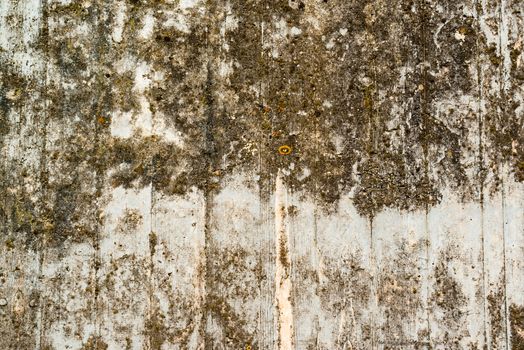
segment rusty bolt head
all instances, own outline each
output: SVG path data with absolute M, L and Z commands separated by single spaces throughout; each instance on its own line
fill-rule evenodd
M 291 147 L 287 145 L 283 145 L 278 148 L 278 150 L 279 154 L 284 155 L 288 155 L 292 153 L 292 147 Z

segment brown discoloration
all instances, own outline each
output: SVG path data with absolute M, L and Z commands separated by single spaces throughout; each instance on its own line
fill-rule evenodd
M 428 159 L 432 167 L 450 183 L 468 193 L 472 191 L 461 160 L 467 147 L 453 129 L 449 129 L 442 121 L 424 116 L 432 101 L 445 96 L 450 86 L 458 86 L 462 94 L 470 91 L 473 78 L 469 76 L 468 68 L 472 61 L 476 33 L 471 18 L 454 19 L 443 28 L 438 39 L 449 46 L 439 52 L 432 64 L 447 72 L 441 79 L 424 82 L 424 77 L 414 74 L 408 78 L 414 93 L 412 105 L 407 107 L 404 118 L 393 132 L 387 129 L 387 115 L 394 105 L 387 101 L 404 96 L 399 94 L 387 95 L 398 83 L 401 74 L 398 67 L 410 67 L 415 49 L 415 60 L 424 60 L 418 51 L 434 44 L 429 38 L 412 29 L 418 25 L 439 26 L 438 16 L 430 17 L 427 9 L 421 9 L 422 18 L 414 17 L 408 26 L 392 25 L 392 34 L 383 30 L 394 16 L 412 17 L 410 6 L 388 6 L 379 2 L 371 8 L 362 3 L 320 5 L 302 10 L 280 5 L 264 8 L 252 3 L 232 3 L 232 12 L 241 18 L 238 27 L 229 31 L 221 38 L 214 32 L 203 34 L 199 18 L 190 34 L 164 31 L 156 33 L 144 59 L 151 63 L 154 70 L 167 73 L 175 79 L 153 84 L 149 98 L 153 111 L 171 117 L 168 122 L 187 136 L 184 151 L 172 147 L 168 154 L 176 155 L 170 161 L 175 164 L 182 159 L 190 166 L 178 175 L 176 169 L 160 167 L 158 171 L 173 180 L 170 191 L 188 191 L 188 177 L 193 185 L 202 186 L 209 178 L 208 169 L 202 169 L 201 155 L 207 153 L 206 136 L 212 134 L 212 159 L 223 159 L 220 169 L 225 173 L 244 168 L 249 169 L 262 151 L 270 173 L 294 163 L 292 174 L 285 180 L 291 188 L 308 191 L 318 190 L 321 198 L 331 204 L 355 186 L 355 202 L 363 214 L 372 215 L 385 207 L 411 209 L 434 205 L 439 199 L 438 189 L 425 177 L 423 164 L 411 161 L 421 155 L 422 149 L 401 150 L 391 144 L 393 136 L 400 136 L 413 143 L 419 143 L 424 147 L 446 147 L 448 156 L 443 159 Z M 263 31 L 250 23 L 274 20 L 281 17 L 288 28 L 300 28 L 302 34 L 294 36 L 290 34 L 274 43 L 280 52 L 278 58 L 257 40 L 276 34 L 276 27 L 270 27 Z M 184 100 L 202 113 L 207 108 L 213 110 L 212 118 L 177 119 L 186 112 L 190 105 L 181 105 L 162 91 L 180 91 L 185 85 Z M 224 41 L 229 47 L 229 57 L 236 67 L 227 79 L 218 76 L 218 65 L 224 54 L 218 48 Z M 376 53 L 394 37 L 410 37 L 411 44 L 394 46 L 392 56 L 382 57 Z M 264 104 L 247 89 L 261 80 L 272 83 L 264 94 Z M 175 59 L 168 51 L 176 41 L 184 43 L 189 40 L 193 43 L 185 54 Z M 332 22 L 327 23 L 319 16 L 322 28 L 318 30 L 305 20 L 306 15 L 318 16 L 314 11 L 327 13 Z M 295 150 L 290 157 L 280 158 L 265 150 L 276 149 L 287 141 Z M 135 29 L 126 27 L 121 47 L 140 56 L 129 39 Z M 150 183 L 151 175 L 139 173 L 146 167 L 138 165 L 129 181 L 137 178 L 143 183 Z M 225 15 L 211 4 L 209 9 L 218 11 L 208 21 L 223 21 Z M 187 85 L 188 79 L 201 81 L 201 91 Z M 348 45 L 351 52 L 359 52 L 358 57 L 346 57 L 342 49 Z M 456 30 L 466 36 L 464 43 L 453 38 Z M 137 160 L 148 164 L 150 156 L 137 154 Z M 137 14 L 146 11 L 147 5 L 130 9 Z M 335 38 L 333 49 L 326 49 L 328 37 Z M 205 100 L 199 100 L 191 94 L 204 91 Z M 285 86 L 277 77 L 290 75 Z M 297 180 L 303 172 L 311 172 L 308 178 Z M 337 146 L 332 142 L 340 137 L 345 143 Z M 380 62 L 394 61 L 397 69 Z M 212 46 L 199 47 L 204 40 Z M 336 31 L 341 28 L 345 29 L 344 36 Z M 387 94 L 377 101 L 379 93 Z M 361 178 L 357 183 L 352 179 L 356 176 Z M 133 95 L 129 86 L 124 90 Z
M 187 347 L 190 342 L 192 334 L 195 330 L 196 314 L 199 310 L 194 309 L 194 302 L 186 296 L 180 295 L 175 295 L 171 290 L 168 298 L 169 306 L 168 312 L 163 312 L 154 308 L 152 314 L 146 323 L 146 334 L 152 346 L 156 346 L 159 350 L 163 346 L 169 346 L 172 344 L 182 345 Z M 165 286 L 161 292 L 166 292 Z
M 501 74 L 505 59 L 494 45 L 485 43 L 476 18 L 453 1 L 279 1 L 270 3 L 248 0 L 199 2 L 198 7 L 180 10 L 174 1 L 94 1 L 43 2 L 41 29 L 36 38 L 22 39 L 21 30 L 29 23 L 11 8 L 6 24 L 20 36 L 18 46 L 36 51 L 46 66 L 33 75 L 22 72 L 8 52 L 0 52 L 0 146 L 4 154 L 15 153 L 0 168 L 0 228 L 5 235 L 2 246 L 7 251 L 45 252 L 66 249 L 52 258 L 61 262 L 71 244 L 86 243 L 99 252 L 104 192 L 112 187 L 135 189 L 151 186 L 153 192 L 181 197 L 195 190 L 205 194 L 208 201 L 223 188 L 227 176 L 243 173 L 258 176 L 262 202 L 269 199 L 275 176 L 281 172 L 287 189 L 314 199 L 321 210 L 335 210 L 340 197 L 350 194 L 360 214 L 371 218 L 387 207 L 402 210 L 427 210 L 441 201 L 443 189 L 448 187 L 464 201 L 479 199 L 479 179 L 492 175 L 493 195 L 501 188 L 501 169 L 509 163 L 517 181 L 524 181 L 524 144 L 520 100 L 514 93 L 522 81 L 522 46 L 512 40 L 510 82 L 498 98 L 489 97 L 490 107 L 484 117 L 485 169 L 477 176 L 477 138 L 471 140 L 467 129 L 477 121 L 479 90 L 475 61 L 490 63 L 485 75 Z M 192 306 L 195 298 L 162 285 L 155 286 L 170 304 L 166 313 L 153 298 L 145 329 L 153 350 L 178 342 L 186 347 L 197 324 L 192 314 L 205 313 L 218 323 L 223 334 L 206 336 L 212 343 L 234 348 L 255 347 L 258 331 L 232 300 L 254 301 L 263 280 L 261 262 L 251 263 L 256 254 L 239 247 L 224 249 L 210 235 L 206 237 L 207 289 L 202 311 Z M 129 308 L 131 296 L 111 290 L 120 283 L 128 294 L 152 287 L 143 275 L 164 273 L 153 261 L 161 243 L 155 233 L 149 233 L 149 252 L 140 257 L 129 255 L 114 259 L 99 282 L 99 261 L 93 257 L 93 279 L 82 293 L 90 302 L 77 317 L 90 317 L 106 304 L 96 298 L 101 289 L 111 301 L 111 313 Z M 315 282 L 322 307 L 334 315 L 341 311 L 360 317 L 368 302 L 370 274 L 358 257 L 346 256 L 340 260 L 326 259 L 323 279 L 305 264 L 297 263 L 301 283 Z M 378 277 L 378 301 L 389 306 L 384 322 L 393 342 L 404 335 L 398 326 L 410 308 L 420 308 L 417 269 L 399 259 L 397 269 L 383 270 Z M 445 261 L 451 256 L 442 256 L 435 268 L 436 284 L 432 299 L 450 335 L 446 340 L 448 347 L 457 349 L 466 296 Z M 501 291 L 488 296 L 493 338 L 501 338 Z M 369 346 L 370 324 L 345 323 L 336 346 L 349 346 L 349 329 L 359 328 L 359 341 Z M 144 221 L 137 212 L 128 212 L 121 219 L 116 231 L 133 233 Z M 113 135 L 119 113 L 129 113 L 132 132 L 126 137 Z M 290 271 L 290 243 L 284 237 L 278 243 L 280 263 Z M 174 131 L 176 141 L 146 126 L 148 111 L 153 125 Z M 8 332 L 29 318 L 29 313 L 11 316 Z M 93 335 L 83 348 L 104 350 L 104 342 Z M 512 339 L 519 339 L 519 315 L 512 309 Z M 150 38 L 140 39 L 148 16 L 155 20 Z M 19 344 L 30 344 L 33 336 L 20 331 Z M 59 277 L 47 283 L 57 292 L 62 281 Z M 293 218 L 302 209 L 292 206 L 284 210 Z M 54 320 L 53 311 L 43 315 L 45 325 Z M 63 305 L 52 305 L 48 309 L 68 313 Z M 81 274 L 60 265 L 65 275 Z M 146 66 L 142 77 L 136 77 L 136 68 Z M 124 268 L 130 270 L 130 276 L 116 277 Z M 123 23 L 119 23 L 120 6 L 124 8 Z M 112 30 L 121 25 L 121 39 Z M 290 146 L 284 157 L 281 146 Z M 140 79 L 149 81 L 141 89 Z
M 368 269 L 363 264 L 359 253 L 344 256 L 339 259 L 325 258 L 323 262 L 324 267 L 321 273 L 326 277 L 319 280 L 318 272 L 312 271 L 306 275 L 303 267 L 299 270 L 302 283 L 295 286 L 300 290 L 313 283 L 318 285 L 317 293 L 324 308 L 330 312 L 334 317 L 339 317 L 341 313 L 345 315 L 345 323 L 341 325 L 343 329 L 340 337 L 335 343 L 342 348 L 351 344 L 359 344 L 359 348 L 364 349 L 371 345 L 371 325 L 366 313 L 371 296 L 370 282 L 372 278 Z M 296 266 L 305 266 L 304 262 L 299 261 Z M 316 344 L 316 339 L 311 339 L 312 344 Z M 301 298 L 301 293 L 298 293 L 298 298 Z
M 299 210 L 297 206 L 295 205 L 291 205 L 287 207 L 287 214 L 288 214 L 290 218 L 296 217 L 299 212 Z
M 211 292 L 207 295 L 208 301 L 206 304 L 206 308 L 211 314 L 214 319 L 219 321 L 222 327 L 223 335 L 223 341 L 217 339 L 211 344 L 206 345 L 211 349 L 219 344 L 228 347 L 242 348 L 246 344 L 253 344 L 253 336 L 244 329 L 248 326 L 246 321 L 242 319 L 234 309 L 229 305 L 229 301 L 218 295 Z
M 490 335 L 491 345 L 493 348 L 497 348 L 497 344 L 505 342 L 506 332 L 506 312 L 505 307 L 506 303 L 505 299 L 506 297 L 505 293 L 504 288 L 499 286 L 496 290 L 491 292 L 487 297 L 488 309 L 489 313 Z
M 290 264 L 288 246 L 287 237 L 283 235 L 280 239 L 279 246 L 279 255 L 280 263 L 285 270 L 288 271 L 290 267 Z
M 1 138 L 0 145 L 3 145 L 4 137 L 9 134 L 11 124 L 9 121 L 9 114 L 13 108 L 27 100 L 29 92 L 38 86 L 38 81 L 29 81 L 24 77 L 11 70 L 8 65 L 0 69 L 0 134 Z
M 250 2 L 232 3 L 232 12 L 242 20 L 221 39 L 218 32 L 205 32 L 205 26 L 226 20 L 217 3 L 208 4 L 211 16 L 204 18 L 195 13 L 190 15 L 190 33 L 156 27 L 152 39 L 141 43 L 135 41 L 144 14 L 154 8 L 158 22 L 167 21 L 167 4 L 130 4 L 120 43 L 104 43 L 102 55 L 111 55 L 113 61 L 128 58 L 150 64 L 152 73 L 164 73 L 164 80 L 154 81 L 145 94 L 153 113 L 164 115 L 168 125 L 181 132 L 186 145 L 178 147 L 154 138 L 136 136 L 129 140 L 105 139 L 103 128 L 99 144 L 88 146 L 89 139 L 66 141 L 72 157 L 56 156 L 61 160 L 56 165 L 70 164 L 72 168 L 83 161 L 101 173 L 120 166 L 113 176 L 114 186 L 138 181 L 141 186 L 154 182 L 156 190 L 184 194 L 193 186 L 202 188 L 212 177 L 202 156 L 225 160 L 219 166 L 223 173 L 252 168 L 262 151 L 270 173 L 294 163 L 294 169 L 286 181 L 291 188 L 312 192 L 317 190 L 326 204 L 334 202 L 344 193 L 355 187 L 355 203 L 364 215 L 373 215 L 384 207 L 411 209 L 434 205 L 439 199 L 438 189 L 424 176 L 423 166 L 411 160 L 419 156 L 420 149 L 402 150 L 391 144 L 392 137 L 400 132 L 409 142 L 451 147 L 451 156 L 438 164 L 454 171 L 449 174 L 451 183 L 467 188 L 460 160 L 462 150 L 457 135 L 435 119 L 422 117 L 423 106 L 453 85 L 466 92 L 470 89 L 467 66 L 472 54 L 475 33 L 470 18 L 448 24 L 439 35 L 451 45 L 435 64 L 450 69 L 445 81 L 426 87 L 424 97 L 417 88 L 424 81 L 416 75 L 408 78 L 414 93 L 413 104 L 393 133 L 387 129 L 389 111 L 394 107 L 389 101 L 401 96 L 387 94 L 400 80 L 400 67 L 411 65 L 413 51 L 432 43 L 412 29 L 430 18 L 426 11 L 421 18 L 412 16 L 410 7 L 399 4 L 392 6 L 380 2 L 370 7 L 363 2 L 322 4 L 302 9 L 279 4 L 266 8 Z M 48 94 L 62 107 L 52 107 L 50 115 L 58 117 L 75 105 L 88 115 L 87 106 L 94 106 L 99 115 L 111 115 L 110 109 L 138 113 L 140 109 L 131 71 L 120 73 L 95 73 L 96 84 L 107 90 L 102 101 L 89 101 L 85 90 L 63 95 L 59 86 Z M 58 37 L 48 46 L 47 54 L 61 65 L 63 79 L 84 80 L 92 42 L 76 44 L 60 41 Z M 301 28 L 301 35 L 288 34 L 277 45 L 281 51 L 277 60 L 265 46 L 260 49 L 261 29 L 251 24 L 274 20 L 281 17 L 289 28 Z M 73 21 L 96 19 L 97 5 L 53 5 L 49 16 L 70 17 Z M 229 45 L 229 59 L 236 64 L 231 76 L 226 79 L 217 76 L 219 61 L 225 57 L 218 46 L 224 42 Z M 248 89 L 258 81 L 274 82 L 264 94 L 265 102 L 261 106 Z M 277 148 L 286 140 L 296 151 L 284 159 L 264 150 Z M 383 57 L 379 53 L 393 38 L 406 37 L 413 41 L 408 45 L 395 45 L 392 52 Z M 400 15 L 412 19 L 409 26 L 398 26 L 394 19 Z M 465 33 L 466 41 L 449 40 L 457 29 Z M 322 29 L 317 29 L 306 20 L 306 16 L 318 17 Z M 212 150 L 206 149 L 206 135 L 213 135 Z M 206 108 L 213 108 L 212 120 L 203 115 Z M 312 174 L 301 181 L 296 178 L 308 170 Z M 176 43 L 184 48 L 173 55 L 172 48 Z M 264 34 L 271 37 L 277 28 L 269 27 Z M 276 77 L 291 76 L 285 85 Z M 328 50 L 328 38 L 334 39 L 334 47 Z M 332 140 L 345 139 L 343 145 L 335 145 Z M 52 192 L 63 190 L 63 185 L 50 188 Z M 346 56 L 343 48 L 359 55 Z M 396 68 L 380 63 L 394 61 Z M 97 40 L 107 40 L 103 31 Z M 72 231 L 61 223 L 60 230 Z M 260 139 L 266 139 L 266 145 L 259 145 Z M 392 29 L 390 33 L 383 30 L 389 25 Z M 204 100 L 198 97 L 201 93 L 207 94 Z M 72 187 L 68 192 L 77 193 Z
M 41 47 L 55 71 L 47 83 L 49 103 L 47 113 L 50 119 L 69 123 L 70 132 L 44 153 L 50 173 L 44 174 L 48 201 L 39 219 L 50 233 L 48 242 L 62 242 L 68 237 L 79 241 L 92 238 L 96 229 L 92 223 L 80 219 L 81 213 L 98 214 L 93 206 L 100 192 L 85 190 L 78 178 L 97 183 L 110 171 L 113 186 L 145 186 L 153 183 L 155 190 L 173 194 L 185 194 L 193 187 L 220 189 L 220 178 L 227 174 L 252 168 L 262 157 L 267 173 L 261 174 L 263 183 L 280 168 L 294 167 L 285 180 L 289 187 L 316 196 L 330 209 L 341 195 L 353 189 L 357 206 L 362 214 L 372 216 L 385 207 L 407 210 L 432 206 L 440 200 L 439 184 L 452 184 L 467 200 L 475 190 L 463 161 L 469 147 L 460 131 L 465 125 L 448 126 L 443 120 L 429 116 L 432 102 L 472 92 L 474 80 L 468 69 L 472 65 L 478 28 L 473 17 L 456 16 L 445 22 L 435 39 L 440 47 L 421 28 L 428 32 L 440 26 L 445 14 L 459 12 L 451 3 L 445 13 L 438 13 L 431 7 L 414 8 L 401 2 L 368 4 L 362 1 L 348 2 L 339 1 L 294 7 L 281 3 L 267 6 L 253 2 L 233 1 L 228 15 L 218 2 L 208 3 L 205 17 L 194 10 L 188 14 L 188 32 L 155 24 L 151 40 L 137 40 L 146 13 L 153 11 L 158 24 L 168 21 L 170 5 L 163 2 L 131 2 L 127 7 L 121 42 L 114 42 L 108 29 L 117 20 L 108 13 L 110 5 L 82 2 L 66 5 L 53 3 L 46 12 L 53 25 L 49 42 Z M 128 139 L 111 138 L 109 129 L 114 111 L 130 112 L 135 117 L 140 114 L 140 93 L 135 90 L 134 70 L 121 68 L 127 58 L 133 68 L 143 61 L 151 67 L 148 80 L 156 73 L 164 75 L 162 80 L 154 80 L 144 94 L 154 117 L 162 115 L 167 125 L 180 132 L 184 145 L 175 145 L 153 136 L 141 137 L 139 133 Z M 498 117 L 486 116 L 491 160 L 514 163 L 516 178 L 522 178 L 522 123 L 513 110 L 519 106 L 515 101 Z M 3 113 L 23 103 L 28 92 L 39 87 L 37 81 L 30 82 L 7 69 L 2 89 Z M 430 180 L 425 173 L 426 165 L 419 161 L 428 148 L 443 150 L 423 160 L 440 176 Z M 273 38 L 279 30 L 275 25 L 281 18 L 286 28 L 299 28 L 302 33 Z M 220 34 L 217 28 L 230 16 L 238 18 L 238 25 Z M 410 70 L 426 59 L 430 66 L 426 71 L 439 70 L 439 74 L 421 74 Z M 219 75 L 223 59 L 233 63 L 232 73 L 225 78 Z M 95 35 L 71 34 L 70 30 L 86 23 Z M 287 157 L 277 157 L 274 150 L 287 143 L 294 149 Z M 261 98 L 253 93 L 260 81 L 269 84 Z M 12 126 L 2 117 L 1 129 L 4 135 Z M 512 52 L 514 66 L 520 58 L 518 46 Z M 63 84 L 79 84 L 80 88 L 67 90 Z M 401 78 L 406 80 L 403 92 L 398 89 Z M 464 40 L 455 39 L 455 32 L 465 36 Z M 406 38 L 405 42 L 393 45 L 399 37 Z M 278 57 L 273 57 L 272 49 L 278 50 Z M 395 145 L 397 139 L 402 140 L 402 147 Z M 399 102 L 401 112 L 393 112 Z M 206 111 L 213 110 L 211 120 Z
M 416 316 L 416 312 L 422 308 L 423 299 L 421 295 L 422 290 L 421 277 L 422 272 L 419 266 L 416 265 L 416 261 L 410 258 L 414 253 L 422 250 L 426 242 L 421 241 L 414 243 L 410 243 L 405 241 L 400 243 L 397 251 L 393 252 L 394 256 L 391 260 L 384 262 L 383 267 L 379 272 L 377 278 L 377 296 L 379 308 L 385 311 L 377 321 L 383 331 L 385 338 L 378 340 L 387 347 L 396 344 L 408 344 L 422 346 L 428 342 L 428 338 L 413 339 L 408 333 L 413 325 L 417 323 Z
M 509 310 L 510 315 L 509 316 L 511 331 L 511 350 L 520 350 L 524 349 L 524 307 L 516 305 L 510 305 Z
M 158 238 L 156 234 L 157 233 L 151 232 L 149 235 L 149 247 L 151 256 L 155 256 L 154 255 L 156 251 L 156 247 L 158 243 Z
M 31 330 L 31 323 L 37 313 L 34 307 L 29 307 L 29 295 L 23 295 L 21 291 L 17 291 L 11 295 L 6 294 L 6 290 L 3 282 L 0 291 L 2 294 L 3 304 L 0 308 L 0 319 L 2 323 L 2 327 L 0 327 L 0 335 L 2 338 L 0 345 L 7 350 L 23 348 L 31 348 L 35 341 L 35 335 Z M 15 271 L 10 273 L 16 276 L 20 274 Z
M 207 167 L 204 158 L 199 163 L 196 158 L 202 158 L 198 151 L 190 149 L 185 151 L 179 147 L 165 142 L 155 137 L 142 138 L 138 143 L 126 140 L 114 139 L 114 143 L 109 143 L 106 148 L 100 156 L 100 160 L 104 162 L 109 169 L 114 168 L 111 180 L 113 186 L 122 186 L 127 188 L 152 184 L 156 190 L 169 194 L 183 194 L 189 191 L 194 187 L 205 190 L 209 178 L 214 176 Z M 187 154 L 187 158 L 195 157 L 192 168 L 187 166 L 184 154 Z
M 87 341 L 82 347 L 81 350 L 108 350 L 108 345 L 99 337 L 95 336 L 91 336 Z
M 120 219 L 116 231 L 124 233 L 132 233 L 141 225 L 143 221 L 143 217 L 137 209 L 126 209 L 123 215 Z
M 149 341 L 149 345 L 152 350 L 160 350 L 163 345 L 168 341 L 173 342 L 173 337 L 172 332 L 169 332 L 169 329 L 164 319 L 164 316 L 160 313 L 153 311 L 152 315 L 148 319 L 146 323 L 146 335 Z
M 164 264 L 156 263 L 152 272 L 151 288 L 149 298 L 150 305 L 149 310 L 149 314 L 145 324 L 145 333 L 148 342 L 153 349 L 159 349 L 176 345 L 183 347 L 189 347 L 190 341 L 195 331 L 197 331 L 198 315 L 202 311 L 198 303 L 195 302 L 200 296 L 189 293 L 185 293 L 181 292 L 172 272 L 165 271 Z M 151 250 L 151 261 L 161 261 L 172 264 L 173 258 L 172 253 L 165 249 L 165 243 L 155 233 L 150 239 L 150 245 L 157 247 Z
M 208 250 L 206 257 L 212 261 L 208 266 L 207 277 L 207 289 L 205 304 L 206 311 L 211 318 L 220 325 L 221 333 L 217 339 L 217 334 L 208 334 L 207 338 L 211 342 L 205 346 L 210 348 L 221 346 L 236 348 L 242 348 L 247 344 L 256 345 L 256 338 L 257 330 L 252 320 L 245 318 L 244 311 L 233 304 L 234 301 L 240 301 L 245 304 L 255 301 L 257 297 L 259 283 L 266 277 L 262 275 L 259 262 L 250 257 L 249 252 L 239 247 L 228 247 L 226 248 L 213 248 Z
M 438 320 L 444 332 L 442 340 L 450 349 L 460 349 L 460 340 L 467 335 L 462 332 L 462 328 L 466 314 L 464 310 L 467 302 L 467 298 L 463 291 L 459 281 L 456 280 L 448 264 L 454 254 L 452 249 L 446 252 L 442 253 L 434 268 L 434 274 L 435 282 L 434 291 L 431 296 L 430 300 L 433 305 L 434 309 L 442 313 Z

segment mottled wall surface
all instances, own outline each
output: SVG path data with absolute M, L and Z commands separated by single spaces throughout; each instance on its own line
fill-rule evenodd
M 509 349 L 524 350 L 524 2 L 515 0 L 0 0 L 0 349 L 82 350 L 125 349 Z

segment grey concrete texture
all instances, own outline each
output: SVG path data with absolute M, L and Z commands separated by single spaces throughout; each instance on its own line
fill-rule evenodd
M 524 349 L 524 2 L 511 0 L 0 0 L 0 349 L 47 350 L 290 349 Z

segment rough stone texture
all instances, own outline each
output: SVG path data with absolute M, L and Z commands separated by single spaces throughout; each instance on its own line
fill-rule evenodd
M 208 0 L 6 0 L 0 1 L 0 218 L 0 349 L 459 349 L 524 349 L 524 23 L 524 8 L 519 0 L 374 0 Z

